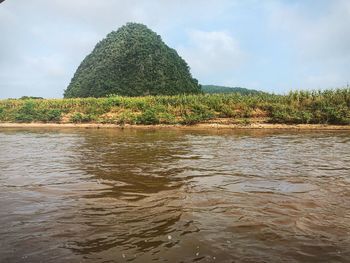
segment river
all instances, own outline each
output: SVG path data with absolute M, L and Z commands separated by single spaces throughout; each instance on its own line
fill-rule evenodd
M 175 130 L 53 129 L 0 129 L 0 262 L 8 263 L 15 262 L 350 262 L 350 132 L 336 132 L 248 131 L 205 131 Z

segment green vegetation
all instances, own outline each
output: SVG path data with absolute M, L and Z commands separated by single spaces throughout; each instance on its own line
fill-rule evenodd
M 263 93 L 263 92 L 255 90 L 238 87 L 229 87 L 213 85 L 202 85 L 202 91 L 205 93 L 210 93 L 208 94 L 217 93 L 239 93 L 243 95 L 247 95 Z
M 41 97 L 27 96 L 23 96 L 19 99 L 25 100 L 32 99 L 44 99 Z
M 169 48 L 162 40 L 161 37 L 144 25 L 135 23 L 130 23 L 107 35 L 107 37 L 97 44 L 94 50 L 82 61 L 64 94 L 64 98 L 89 97 L 104 97 L 112 94 L 124 96 L 169 95 L 196 93 L 200 93 L 201 90 L 197 80 L 192 77 L 187 64 L 177 53 L 174 49 Z
M 287 95 L 275 95 L 263 93 L 248 95 L 243 95 L 238 93 L 224 94 L 208 94 L 165 96 L 127 97 L 115 96 L 104 98 L 51 99 L 0 100 L 0 122 L 38 122 L 79 123 L 90 122 L 97 123 L 130 124 L 182 124 L 189 125 L 219 118 L 232 122 L 246 124 L 256 120 L 272 123 L 303 124 L 331 124 L 350 125 L 350 88 L 343 89 L 320 91 L 300 91 L 292 92 Z

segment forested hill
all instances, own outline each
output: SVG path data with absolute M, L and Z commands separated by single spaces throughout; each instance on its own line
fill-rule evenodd
M 231 87 L 212 85 L 202 85 L 202 91 L 205 93 L 240 93 L 244 95 L 256 94 L 263 93 L 262 91 L 252 90 L 254 89 L 248 89 L 240 87 Z
M 160 36 L 142 24 L 133 23 L 129 23 L 117 30 L 112 32 L 96 45 L 95 49 L 82 61 L 64 94 L 65 98 L 80 97 L 104 97 L 112 94 L 126 96 L 163 95 L 170 95 L 194 93 L 200 93 L 200 86 L 197 80 L 193 78 L 187 64 L 178 54 L 175 50 L 167 46 L 162 40 Z

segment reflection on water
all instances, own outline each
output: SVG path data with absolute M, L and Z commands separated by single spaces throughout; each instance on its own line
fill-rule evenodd
M 55 130 L 4 130 L 0 134 L 0 262 L 149 262 L 153 261 L 182 262 L 350 262 L 350 133 L 306 133 L 247 131 L 160 131 L 59 129 Z

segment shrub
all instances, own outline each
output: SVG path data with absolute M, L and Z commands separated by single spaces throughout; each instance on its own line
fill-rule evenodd
M 117 123 L 121 125 L 128 124 L 135 124 L 137 122 L 137 118 L 135 113 L 134 113 L 130 110 L 124 110 L 123 112 L 119 114 L 117 121 Z
M 75 113 L 71 116 L 70 120 L 71 122 L 76 123 L 84 123 L 92 121 L 96 119 L 93 115 L 80 113 Z
M 3 120 L 5 109 L 4 108 L 0 106 L 0 120 Z
M 139 124 L 151 125 L 154 124 L 159 124 L 160 122 L 157 112 L 155 109 L 146 109 L 142 114 L 137 117 L 136 123 Z
M 219 117 L 226 118 L 232 118 L 237 117 L 236 109 L 235 111 L 232 106 L 228 105 L 223 105 L 219 114 Z
M 189 125 L 193 125 L 198 123 L 204 120 L 201 115 L 189 114 L 185 115 L 184 115 L 182 119 L 181 124 Z
M 327 107 L 325 110 L 325 111 L 327 118 L 327 123 L 332 124 L 341 124 L 343 125 L 350 124 L 350 111 L 344 107 L 338 106 L 340 107 Z
M 212 109 L 211 109 L 205 105 L 201 104 L 194 104 L 193 106 L 192 104 L 190 108 L 193 114 L 199 116 L 202 120 L 206 120 L 214 117 L 214 113 Z
M 169 124 L 173 124 L 176 123 L 176 117 L 175 115 L 170 113 L 165 112 L 163 113 L 159 113 L 158 118 L 159 116 L 159 123 Z
M 18 111 L 18 112 L 15 116 L 15 120 L 18 122 L 28 122 L 26 123 L 32 122 L 37 118 L 38 114 L 37 110 L 35 108 L 35 103 L 31 100 L 27 100 L 23 105 Z
M 40 120 L 44 122 L 60 122 L 61 120 L 62 115 L 62 111 L 58 109 L 53 109 L 51 110 L 45 110 L 41 115 L 41 116 Z

